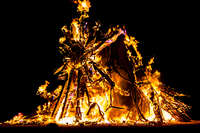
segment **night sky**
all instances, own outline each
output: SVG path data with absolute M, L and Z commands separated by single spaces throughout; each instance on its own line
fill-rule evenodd
M 58 40 L 61 35 L 60 28 L 65 24 L 69 24 L 73 15 L 77 10 L 70 0 L 56 0 L 60 2 L 45 0 L 36 0 L 32 1 L 10 1 L 4 3 L 5 9 L 1 18 L 1 47 L 1 78 L 0 101 L 1 105 L 0 110 L 0 122 L 11 118 L 19 112 L 31 114 L 42 101 L 40 97 L 36 95 L 37 88 L 46 80 L 53 79 L 52 74 L 60 62 L 60 57 L 57 51 Z M 197 24 L 197 3 L 180 2 L 152 2 L 128 0 L 92 0 L 91 16 L 95 19 L 99 20 L 105 27 L 113 24 L 126 25 L 128 33 L 134 35 L 140 43 L 141 52 L 145 58 L 156 57 L 154 68 L 158 69 L 161 73 L 161 78 L 164 83 L 172 87 L 180 89 L 191 97 L 185 99 L 188 104 L 193 106 L 191 113 L 193 119 L 200 119 L 198 104 L 200 100 L 199 73 L 200 75 L 199 64 L 199 50 L 198 46 L 199 40 L 197 40 L 199 34 Z

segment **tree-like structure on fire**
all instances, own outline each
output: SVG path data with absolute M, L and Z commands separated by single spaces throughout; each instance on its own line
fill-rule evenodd
M 90 4 L 89 0 L 77 0 L 73 2 L 77 4 L 78 18 L 74 18 L 69 28 L 67 26 L 63 26 L 62 30 L 64 36 L 59 39 L 59 49 L 63 59 L 63 63 L 61 67 L 57 69 L 54 73 L 63 84 L 61 84 L 53 91 L 49 92 L 47 91 L 48 81 L 38 89 L 38 94 L 47 99 L 47 103 L 38 107 L 37 115 L 33 118 L 41 121 L 52 120 L 61 123 L 92 122 L 113 123 L 123 123 L 121 122 L 133 123 L 139 121 L 147 122 L 152 121 L 158 122 L 173 121 L 187 121 L 191 119 L 187 114 L 188 106 L 174 97 L 183 95 L 179 94 L 172 89 L 163 85 L 159 80 L 160 74 L 158 71 L 152 70 L 151 64 L 155 61 L 153 57 L 145 66 L 143 63 L 142 56 L 137 48 L 138 42 L 134 37 L 128 35 L 124 27 L 117 26 L 109 28 L 105 34 L 101 29 L 101 25 L 96 21 L 93 26 L 88 20 Z M 116 63 L 115 56 L 122 58 L 120 63 L 126 67 L 123 68 L 120 67 L 119 63 Z

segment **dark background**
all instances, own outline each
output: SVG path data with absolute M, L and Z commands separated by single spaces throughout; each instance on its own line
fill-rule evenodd
M 53 71 L 55 70 L 59 61 L 60 57 L 57 51 L 58 40 L 61 35 L 60 28 L 65 24 L 71 23 L 71 17 L 77 10 L 70 0 L 61 0 L 54 2 L 48 0 L 18 1 L 13 0 L 1 4 L 1 18 L 1 57 L 1 64 L 0 107 L 0 121 L 4 121 L 10 119 L 19 112 L 27 114 L 32 113 L 41 102 L 41 98 L 36 95 L 37 88 L 46 80 L 50 79 Z M 183 1 L 179 2 L 167 1 L 152 2 L 125 0 L 92 0 L 91 16 L 98 19 L 106 26 L 113 24 L 124 24 L 127 28 L 128 33 L 134 35 L 140 43 L 142 54 L 147 58 L 155 56 L 155 68 L 161 71 L 162 80 L 166 84 L 176 88 L 180 88 L 184 92 L 190 96 L 185 102 L 192 106 L 191 115 L 193 119 L 200 120 L 199 110 L 198 105 L 199 101 L 199 76 L 200 72 L 199 67 L 199 41 L 198 12 L 197 3 Z

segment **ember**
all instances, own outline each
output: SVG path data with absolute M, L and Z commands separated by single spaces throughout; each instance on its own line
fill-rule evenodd
M 77 4 L 77 12 L 79 13 L 79 17 L 72 20 L 70 27 L 65 26 L 61 29 L 63 32 L 63 36 L 59 40 L 60 45 L 59 48 L 60 52 L 63 57 L 63 64 L 54 73 L 62 84 L 58 85 L 54 90 L 49 92 L 47 88 L 51 83 L 47 81 L 39 87 L 37 94 L 49 101 L 42 105 L 38 106 L 35 116 L 25 116 L 20 113 L 11 120 L 4 122 L 11 124 L 30 124 L 37 123 L 47 125 L 45 124 L 54 123 L 64 125 L 71 125 L 75 126 L 80 124 L 87 125 L 95 124 L 104 125 L 132 125 L 144 123 L 157 123 L 161 124 L 170 122 L 191 121 L 191 118 L 187 115 L 187 111 L 191 108 L 189 106 L 178 100 L 174 97 L 180 97 L 185 96 L 174 91 L 175 90 L 165 86 L 160 80 L 160 72 L 152 68 L 152 64 L 154 63 L 154 58 L 151 58 L 148 64 L 144 64 L 142 55 L 138 49 L 138 41 L 127 33 L 125 27 L 116 26 L 108 29 L 107 33 L 100 35 L 99 34 L 103 32 L 100 29 L 101 25 L 97 22 L 91 28 L 91 24 L 88 20 L 91 4 L 89 0 L 74 0 L 74 3 Z M 110 49 L 111 45 L 119 45 L 125 52 L 124 54 L 131 70 L 122 70 L 114 68 L 110 63 L 112 59 L 109 51 L 107 54 L 104 49 Z M 124 56 L 119 54 L 118 56 Z

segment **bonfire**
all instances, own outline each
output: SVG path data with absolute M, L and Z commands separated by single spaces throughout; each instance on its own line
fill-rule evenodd
M 57 78 L 60 84 L 53 90 L 49 91 L 48 88 L 50 82 L 46 80 L 44 84 L 39 87 L 37 93 L 39 95 L 47 101 L 44 105 L 39 105 L 34 115 L 26 116 L 20 113 L 10 120 L 5 122 L 11 124 L 38 124 L 45 125 L 51 123 L 66 125 L 71 125 L 75 126 L 80 124 L 87 125 L 95 124 L 112 125 L 133 125 L 139 123 L 157 123 L 161 124 L 170 122 L 189 121 L 192 119 L 186 114 L 190 107 L 179 100 L 176 99 L 185 95 L 177 93 L 176 90 L 164 85 L 160 80 L 160 72 L 153 69 L 154 57 L 153 57 L 146 63 L 143 62 L 143 57 L 138 48 L 139 43 L 133 36 L 129 35 L 124 26 L 121 27 L 118 25 L 111 27 L 104 32 L 106 30 L 101 30 L 101 24 L 98 22 L 89 22 L 89 11 L 91 4 L 89 0 L 75 0 L 73 1 L 77 6 L 78 17 L 73 19 L 70 26 L 62 26 L 63 37 L 59 38 L 59 51 L 63 58 L 63 64 L 53 73 Z M 118 61 L 115 57 L 119 58 L 121 62 Z

